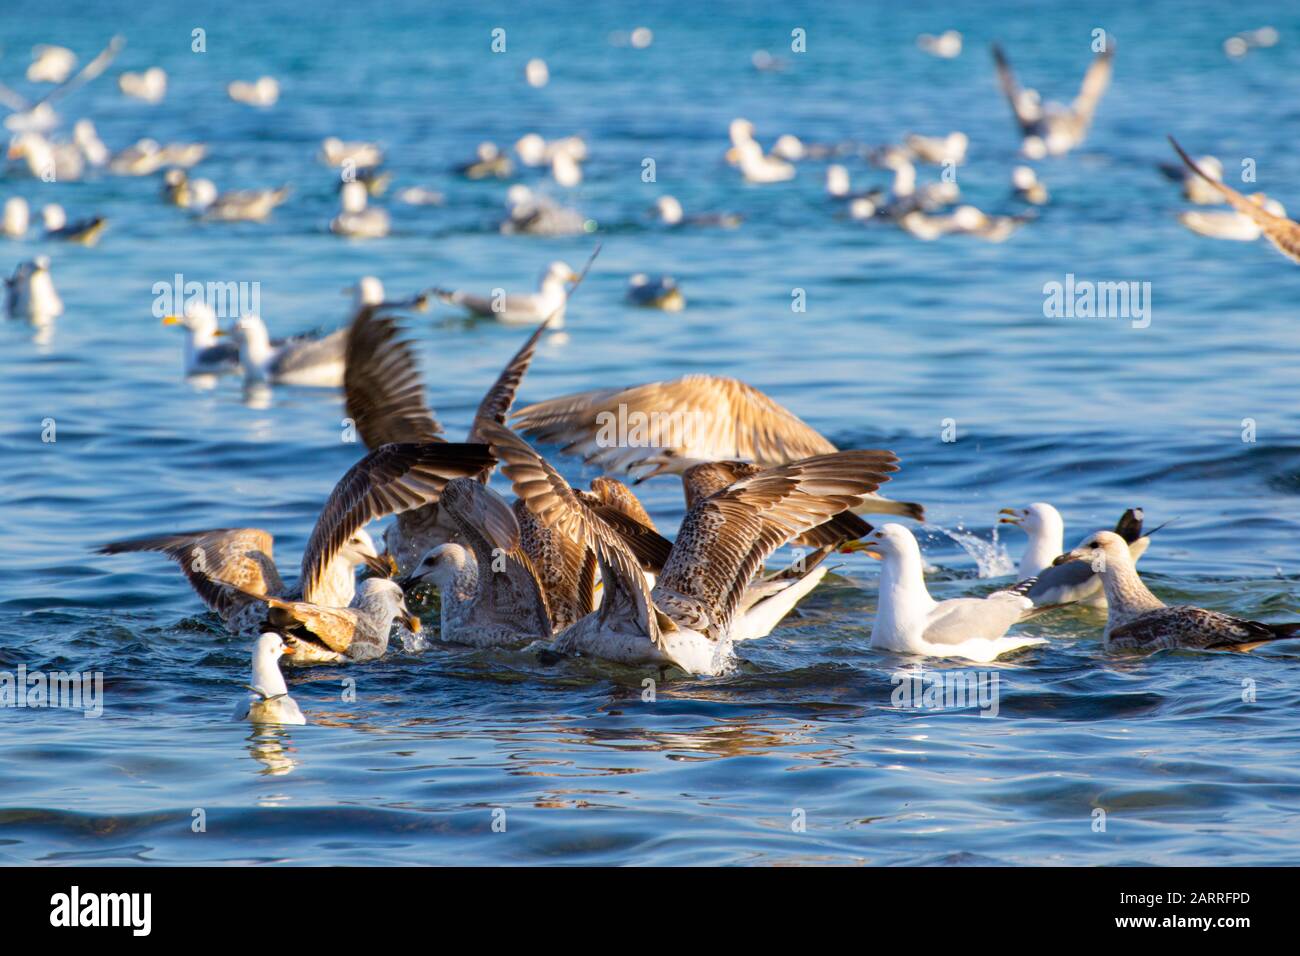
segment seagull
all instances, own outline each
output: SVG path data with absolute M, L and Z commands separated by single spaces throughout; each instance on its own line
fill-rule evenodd
M 111 157 L 108 163 L 109 170 L 118 175 L 141 176 L 151 175 L 165 167 L 179 167 L 188 168 L 194 166 L 206 156 L 207 147 L 200 143 L 172 143 L 165 146 L 150 138 L 144 138 Z
M 73 141 L 81 151 L 87 163 L 95 167 L 102 167 L 109 162 L 110 156 L 107 148 L 100 138 L 92 121 L 83 117 L 75 122 L 73 132 Z
M 164 175 L 164 185 L 163 194 L 168 202 L 182 208 L 191 208 L 201 211 L 212 205 L 218 197 L 218 190 L 212 181 L 204 178 L 190 178 L 183 169 L 169 169 Z
M 330 231 L 336 234 L 354 238 L 381 238 L 388 235 L 390 226 L 389 214 L 383 209 L 368 206 L 368 193 L 365 184 L 356 179 L 343 184 L 341 195 L 341 212 L 330 222 Z
M 1036 91 L 1021 88 L 1000 45 L 993 43 L 992 52 L 1001 88 L 1011 107 L 1023 138 L 1022 151 L 1027 158 L 1040 159 L 1048 155 L 1063 155 L 1083 143 L 1098 106 L 1110 82 L 1115 48 L 1114 38 L 1106 35 L 1105 49 L 1097 54 L 1085 73 L 1078 95 L 1068 107 L 1050 103 L 1043 107 Z
M 961 54 L 963 38 L 961 32 L 950 29 L 936 36 L 926 33 L 920 34 L 916 41 L 918 47 L 925 52 L 936 57 L 946 59 L 956 58 Z
M 259 635 L 252 652 L 252 683 L 247 686 L 250 692 L 249 699 L 237 705 L 234 715 L 236 721 L 246 720 L 262 724 L 305 725 L 307 721 L 296 701 L 290 695 L 279 666 L 280 657 L 291 652 L 283 639 L 278 633 L 269 632 Z
M 1196 159 L 1196 167 L 1202 171 L 1200 175 L 1184 164 L 1164 163 L 1159 164 L 1159 168 L 1166 177 L 1182 184 L 1182 194 L 1185 199 L 1197 205 L 1220 205 L 1226 202 L 1225 196 L 1210 182 L 1223 182 L 1223 164 L 1216 156 L 1206 155 Z
M 264 321 L 256 314 L 243 315 L 230 330 L 219 330 L 218 336 L 230 336 L 239 348 L 240 363 L 249 384 L 269 383 L 316 387 L 338 387 L 344 383 L 344 359 L 348 335 L 346 327 L 322 336 L 302 335 L 272 342 Z
M 280 93 L 279 83 L 271 76 L 263 76 L 252 82 L 244 81 L 233 81 L 227 87 L 227 93 L 232 101 L 258 107 L 267 107 L 272 106 L 278 101 Z
M 13 131 L 50 129 L 58 124 L 58 118 L 52 107 L 57 101 L 97 78 L 107 69 L 125 44 L 125 40 L 120 36 L 114 36 L 105 48 L 75 74 L 64 80 L 38 100 L 28 101 L 0 83 L 0 104 L 12 112 L 4 121 L 5 127 Z
M 286 185 L 275 189 L 240 190 L 221 193 L 201 211 L 205 220 L 229 221 L 265 221 L 274 209 L 286 200 L 291 189 Z
M 627 294 L 628 301 L 635 305 L 645 308 L 652 308 L 672 312 L 680 311 L 685 307 L 686 301 L 676 282 L 671 276 L 661 275 L 652 277 L 644 273 L 637 273 L 630 277 Z
M 457 166 L 455 170 L 459 175 L 472 180 L 491 178 L 506 179 L 513 174 L 513 165 L 508 156 L 502 153 L 497 145 L 491 142 L 483 142 L 478 145 L 474 161 Z
M 1012 178 L 1013 194 L 1018 198 L 1033 205 L 1045 205 L 1049 200 L 1049 195 L 1045 186 L 1037 177 L 1035 170 L 1031 166 L 1016 166 L 1012 171 Z
M 62 84 L 69 76 L 77 63 L 77 57 L 73 51 L 61 46 L 41 44 L 32 48 L 32 61 L 26 72 L 27 80 L 34 83 L 43 83 Z
M 961 165 L 965 160 L 969 142 L 967 135 L 959 130 L 942 137 L 933 137 L 916 134 L 909 134 L 903 139 L 906 148 L 916 160 L 933 165 Z
M 1210 238 L 1234 241 L 1255 241 L 1265 234 L 1259 224 L 1248 216 L 1234 211 L 1215 211 L 1189 210 L 1178 214 L 1178 221 L 1191 231 Z M 1277 217 L 1286 217 L 1286 209 L 1281 203 L 1268 197 L 1263 193 L 1256 193 L 1247 198 L 1259 204 L 1265 211 Z
M 214 374 L 237 371 L 239 367 L 239 346 L 231 341 L 220 341 L 218 322 L 215 311 L 203 299 L 195 298 L 186 303 L 183 315 L 167 315 L 162 318 L 162 325 L 184 327 L 187 333 L 184 357 L 184 368 L 186 376 Z
M 897 457 L 881 450 L 836 452 L 769 469 L 696 502 L 684 519 L 665 566 L 650 590 L 639 562 L 614 528 L 524 441 L 504 426 L 491 422 L 478 426 L 524 505 L 545 526 L 593 549 L 599 562 L 603 594 L 600 607 L 558 634 L 553 646 L 558 653 L 587 655 L 626 664 L 673 664 L 690 673 L 715 676 L 729 669 L 732 643 L 764 636 L 794 607 L 796 589 L 787 587 L 771 597 L 744 604 L 749 586 L 767 558 L 781 545 L 862 501 L 896 470 Z
M 697 463 L 736 459 L 771 467 L 837 451 L 836 445 L 756 388 L 735 379 L 694 373 L 672 381 L 651 383 L 626 389 L 602 389 L 572 394 L 525 407 L 514 414 L 514 428 L 540 443 L 560 445 L 564 454 L 574 454 L 612 474 L 634 474 L 636 484 L 658 474 L 680 474 Z M 860 513 L 896 514 L 923 521 L 925 509 L 918 503 L 897 502 L 869 492 Z
M 81 179 L 85 168 L 85 158 L 76 143 L 54 143 L 38 132 L 29 130 L 19 134 L 11 141 L 7 154 L 9 160 L 24 160 L 28 171 L 32 177 L 52 182 L 69 182 Z
M 457 290 L 434 289 L 434 294 L 445 303 L 463 308 L 473 315 L 493 318 L 505 324 L 532 324 L 551 317 L 551 328 L 562 328 L 568 292 L 565 283 L 576 282 L 578 278 L 572 267 L 561 261 L 554 261 L 542 272 L 537 293 L 508 293 L 500 289 L 485 297 Z
M 255 633 L 267 623 L 297 639 L 292 651 L 294 661 L 353 659 L 374 650 L 380 640 L 380 624 L 406 612 L 400 587 L 386 578 L 370 578 L 357 589 L 353 575 L 360 564 L 388 574 L 392 566 L 381 558 L 363 526 L 370 521 L 435 502 L 449 479 L 479 474 L 493 462 L 489 449 L 481 444 L 391 443 L 369 453 L 348 471 L 330 493 L 305 548 L 296 592 L 287 590 L 273 560 L 273 537 L 263 529 L 232 528 L 162 535 L 109 543 L 97 550 L 103 554 L 158 551 L 177 561 L 198 595 L 233 634 Z M 360 641 L 356 651 L 348 651 L 354 641 Z
M 1106 598 L 1100 579 L 1085 564 L 1054 565 L 1055 558 L 1063 551 L 1064 523 L 1057 509 L 1045 502 L 1036 502 L 1023 509 L 1005 508 L 1000 511 L 999 523 L 1019 526 L 1029 535 L 1029 544 L 1019 564 L 1017 575 L 1021 580 L 1036 579 L 1024 593 L 1037 607 L 1056 606 L 1075 603 L 1100 609 L 1106 607 Z M 1114 531 L 1129 543 L 1131 559 L 1136 563 L 1148 549 L 1153 531 L 1143 534 L 1143 513 L 1141 509 L 1129 509 L 1120 518 Z
M 574 209 L 561 206 L 548 198 L 537 194 L 522 184 L 516 184 L 509 189 L 507 195 L 508 216 L 498 227 L 503 234 L 526 234 L 552 236 L 571 235 L 587 231 L 587 220 Z
M 735 228 L 743 222 L 743 216 L 733 213 L 708 213 L 686 216 L 680 202 L 672 195 L 663 195 L 656 200 L 654 211 L 664 225 L 673 227 L 686 225 L 706 227 Z
M 1127 542 L 1116 533 L 1101 531 L 1093 534 L 1077 548 L 1059 557 L 1057 563 L 1084 561 L 1101 577 L 1109 606 L 1104 641 L 1107 650 L 1149 651 L 1168 648 L 1214 649 L 1248 651 L 1268 642 L 1300 636 L 1300 622 L 1273 624 L 1238 618 L 1219 612 L 1186 605 L 1167 606 L 1148 590 L 1134 567 Z
M 320 159 L 329 166 L 342 167 L 349 164 L 354 170 L 381 165 L 383 161 L 383 153 L 377 145 L 365 142 L 345 142 L 335 137 L 328 137 L 322 143 Z
M 167 86 L 167 74 L 162 68 L 155 66 L 141 72 L 123 72 L 119 77 L 119 88 L 123 94 L 150 104 L 157 104 L 165 97 Z
M 1169 137 L 1171 145 L 1188 167 L 1224 196 L 1233 209 L 1250 219 L 1259 226 L 1264 236 L 1285 256 L 1295 262 L 1300 262 L 1300 224 L 1282 215 L 1276 215 L 1257 202 L 1245 196 L 1223 183 L 1214 180 L 1200 170 L 1196 163 L 1187 155 L 1173 138 Z
M 955 657 L 983 663 L 1020 648 L 1048 643 L 1042 638 L 1006 636 L 1008 630 L 1034 610 L 1033 602 L 1019 592 L 999 591 L 982 598 L 957 598 L 936 602 L 925 587 L 921 552 L 913 534 L 903 526 L 891 523 L 882 526 L 863 539 L 861 551 L 882 561 L 879 604 L 870 639 L 870 646 L 895 652 L 937 657 Z
M 72 242 L 94 247 L 107 224 L 107 218 L 100 216 L 69 223 L 63 208 L 57 204 L 48 204 L 41 209 L 46 238 Z
M 46 256 L 39 256 L 30 261 L 18 264 L 12 277 L 5 279 L 6 289 L 6 309 L 9 319 L 26 319 L 34 325 L 46 325 L 63 313 L 63 304 L 54 286 L 50 270 L 50 259 Z

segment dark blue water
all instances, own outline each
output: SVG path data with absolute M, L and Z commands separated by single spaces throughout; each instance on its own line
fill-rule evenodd
M 0 329 L 0 669 L 102 671 L 103 717 L 60 710 L 0 709 L 0 860 L 16 863 L 737 863 L 1280 864 L 1300 861 L 1300 775 L 1295 760 L 1300 667 L 1294 642 L 1244 655 L 1165 653 L 1134 659 L 1103 654 L 1098 614 L 1068 610 L 1024 626 L 1052 643 L 979 672 L 1000 679 L 999 715 L 894 708 L 892 675 L 914 662 L 865 648 L 876 601 L 876 567 L 853 556 L 727 678 L 662 680 L 645 702 L 641 672 L 434 646 L 394 650 L 380 663 L 290 675 L 310 726 L 261 735 L 227 719 L 247 677 L 247 645 L 223 633 L 163 558 L 95 558 L 95 543 L 148 531 L 249 524 L 273 530 L 282 562 L 294 565 L 324 495 L 356 455 L 339 437 L 342 402 L 333 392 L 281 389 L 265 409 L 245 406 L 237 381 L 199 392 L 180 377 L 180 339 L 152 316 L 153 283 L 172 278 L 261 283 L 262 313 L 277 333 L 334 326 L 346 319 L 341 287 L 373 272 L 396 294 L 429 285 L 528 287 L 551 258 L 585 261 L 593 241 L 498 235 L 505 183 L 463 183 L 448 172 L 482 141 L 583 134 L 590 147 L 583 185 L 557 194 L 595 220 L 605 249 L 570 309 L 567 337 L 547 340 L 523 389 L 524 400 L 699 371 L 737 375 L 765 389 L 844 446 L 889 446 L 904 462 L 889 491 L 927 504 L 933 525 L 921 532 L 937 597 L 986 587 L 1024 538 L 991 539 L 998 508 L 1048 499 L 1064 512 L 1071 541 L 1138 504 L 1162 530 L 1141 568 L 1161 597 L 1274 620 L 1295 619 L 1300 436 L 1295 426 L 1297 269 L 1267 246 L 1197 238 L 1176 223 L 1180 194 L 1156 172 L 1172 132 L 1194 153 L 1256 159 L 1260 188 L 1300 212 L 1295 76 L 1300 65 L 1300 9 L 1279 4 L 968 5 L 951 12 L 844 5 L 758 13 L 744 3 L 647 10 L 637 3 L 478 6 L 328 3 L 306 18 L 300 4 L 8 4 L 0 21 L 0 79 L 19 87 L 30 45 L 58 41 L 88 57 L 119 30 L 129 45 L 110 73 L 60 106 L 65 123 L 89 115 L 114 150 L 145 136 L 211 144 L 199 171 L 224 189 L 293 183 L 294 197 L 265 224 L 203 225 L 159 201 L 156 177 L 45 184 L 10 173 L 0 191 L 111 219 L 97 249 L 0 240 L 0 271 L 45 251 L 68 310 L 43 343 L 17 322 Z M 809 141 L 881 141 L 964 128 L 972 146 L 958 179 L 968 201 L 1004 211 L 1017 142 L 986 49 L 1000 38 L 1025 80 L 1055 99 L 1074 95 L 1098 25 L 1119 39 L 1115 80 L 1083 149 L 1038 165 L 1054 202 L 1003 246 L 956 238 L 932 243 L 847 222 L 822 196 L 823 164 L 805 163 L 792 183 L 747 187 L 722 159 L 729 119 L 747 115 L 765 144 L 790 131 Z M 396 182 L 445 191 L 441 209 L 396 205 L 392 237 L 360 244 L 329 235 L 337 179 L 313 157 L 325 135 L 381 141 Z M 438 315 L 415 320 L 433 404 L 456 436 L 521 332 Z M 1151 282 L 1152 324 L 1143 330 L 1119 319 L 1044 319 L 1042 286 L 1066 277 Z M 745 213 L 736 232 L 659 229 L 643 213 L 665 191 L 693 210 Z M 678 315 L 638 311 L 622 303 L 629 273 L 673 273 L 690 302 Z M 169 95 L 155 107 L 121 97 L 116 74 L 157 64 L 169 71 Z M 224 84 L 265 74 L 281 80 L 281 103 L 262 112 L 229 102 Z M 1267 23 L 1282 31 L 1278 46 L 1229 61 L 1222 40 Z M 952 27 L 967 35 L 964 55 L 946 62 L 919 53 L 914 36 Z M 682 513 L 674 480 L 645 485 L 653 516 L 671 530 Z M 655 30 L 650 49 L 613 46 L 608 34 L 643 24 Z M 546 58 L 552 82 L 539 91 L 522 83 L 525 60 Z M 757 74 L 749 59 L 761 47 L 785 60 L 784 72 Z M 855 183 L 885 182 L 884 174 L 852 161 Z M 976 535 L 978 561 L 941 528 Z M 807 53 L 787 53 L 793 28 L 807 30 Z M 507 53 L 489 52 L 492 28 L 507 29 Z M 207 54 L 189 51 L 193 28 L 207 29 Z M 656 159 L 658 183 L 640 181 L 644 158 Z M 794 288 L 806 290 L 807 312 L 790 311 Z M 57 442 L 40 441 L 45 418 L 57 422 Z

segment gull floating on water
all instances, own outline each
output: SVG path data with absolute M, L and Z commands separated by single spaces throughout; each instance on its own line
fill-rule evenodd
M 85 159 L 79 147 L 74 143 L 54 143 L 37 131 L 25 131 L 17 135 L 10 143 L 7 154 L 8 159 L 24 161 L 30 176 L 48 181 L 69 182 L 79 180 L 84 173 Z
M 1098 53 L 1086 71 L 1078 94 L 1068 107 L 1055 103 L 1041 104 L 1037 91 L 1021 88 L 1001 47 L 995 42 L 991 48 L 1001 88 L 1010 105 L 1023 138 L 1022 151 L 1027 158 L 1040 159 L 1048 155 L 1063 155 L 1083 143 L 1098 106 L 1110 82 L 1115 48 L 1114 38 L 1107 34 L 1103 51 Z
M 184 368 L 186 376 L 218 374 L 239 370 L 239 347 L 233 342 L 220 340 L 218 320 L 215 311 L 203 300 L 194 298 L 186 304 L 182 315 L 167 315 L 162 318 L 162 325 L 184 327 L 186 331 L 186 343 L 184 353 Z
M 1020 579 L 1036 579 L 1024 593 L 1036 606 L 1059 605 L 1076 603 L 1095 608 L 1106 608 L 1106 599 L 1100 578 L 1083 563 L 1054 565 L 1054 561 L 1064 549 L 1064 522 L 1056 508 L 1046 502 L 1036 502 L 1023 509 L 1005 508 L 1000 513 L 999 522 L 1021 527 L 1029 537 L 1029 544 L 1020 562 L 1017 574 Z M 1143 515 L 1141 509 L 1129 509 L 1120 519 L 1114 530 L 1128 542 L 1132 559 L 1135 563 L 1148 549 L 1151 539 L 1142 533 Z
M 956 657 L 978 662 L 990 662 L 1007 652 L 1047 643 L 1043 638 L 1005 636 L 1009 629 L 1030 614 L 1035 606 L 1025 595 L 1011 591 L 1000 591 L 981 598 L 956 598 L 935 602 L 925 586 L 920 548 L 911 532 L 899 524 L 886 524 L 861 540 L 864 552 L 882 561 L 879 589 L 879 603 L 870 641 L 872 647 L 898 652 L 937 657 Z
M 528 234 L 552 236 L 569 235 L 587 232 L 587 220 L 576 210 L 558 205 L 547 197 L 538 194 L 521 184 L 516 184 L 507 191 L 508 216 L 500 225 L 500 231 L 504 234 Z
M 252 682 L 248 687 L 251 693 L 248 699 L 236 707 L 234 720 L 265 724 L 305 725 L 307 721 L 296 701 L 291 697 L 279 666 L 280 656 L 290 653 L 290 649 L 278 633 L 269 632 L 260 635 L 254 645 L 252 653 Z
M 770 469 L 697 501 L 685 517 L 661 575 L 650 590 L 639 562 L 620 536 L 539 454 L 508 429 L 490 422 L 479 427 L 525 506 L 543 525 L 589 546 L 599 559 L 603 595 L 599 608 L 563 631 L 554 642 L 556 652 L 596 657 L 627 664 L 674 664 L 692 674 L 719 675 L 730 667 L 732 643 L 767 635 L 793 606 L 789 587 L 744 607 L 742 600 L 766 559 L 788 540 L 859 504 L 895 471 L 897 459 L 887 451 L 849 451 L 820 456 Z
M 333 136 L 323 140 L 320 155 L 321 160 L 330 166 L 339 167 L 349 163 L 354 170 L 381 165 L 383 161 L 383 154 L 379 147 L 372 143 L 359 141 L 345 142 Z
M 388 212 L 382 209 L 368 206 L 368 193 L 365 184 L 354 180 L 343 184 L 340 196 L 342 209 L 330 222 L 330 229 L 333 233 L 353 238 L 381 238 L 388 235 L 390 227 L 390 218 Z
M 200 143 L 171 143 L 164 146 L 151 138 L 144 138 L 111 157 L 107 166 L 114 174 L 138 176 L 150 175 L 165 167 L 175 167 L 188 168 L 194 166 L 206 156 L 207 147 Z
M 1152 593 L 1141 580 L 1131 558 L 1128 543 L 1116 533 L 1101 531 L 1092 535 L 1077 548 L 1059 557 L 1057 562 L 1084 561 L 1101 577 L 1109 607 L 1104 639 L 1107 650 L 1149 651 L 1170 648 L 1215 649 L 1248 651 L 1268 642 L 1300 636 L 1300 623 L 1266 624 L 1188 605 L 1167 606 Z
M 923 51 L 935 57 L 946 59 L 956 58 L 961 54 L 963 37 L 959 31 L 949 29 L 936 36 L 931 34 L 925 33 L 919 35 L 916 40 L 917 46 Z
M 272 189 L 237 190 L 218 194 L 212 202 L 201 210 L 204 219 L 216 221 L 250 221 L 261 222 L 266 220 L 274 209 L 286 201 L 290 193 L 290 187 L 286 185 Z
M 1300 224 L 1286 217 L 1269 211 L 1263 204 L 1245 196 L 1223 183 L 1214 180 L 1200 170 L 1198 166 L 1182 149 L 1174 139 L 1170 137 L 1171 144 L 1185 164 L 1224 196 L 1233 209 L 1250 219 L 1259 227 L 1264 237 L 1285 256 L 1295 262 L 1300 262 Z
M 435 289 L 434 294 L 445 303 L 463 308 L 473 315 L 493 318 L 505 324 L 534 324 L 552 316 L 551 328 L 562 328 L 565 307 L 569 292 L 566 284 L 577 281 L 578 277 L 570 265 L 561 261 L 554 261 L 542 272 L 537 293 L 505 293 L 503 289 L 486 296 L 480 296 L 458 290 Z
M 488 178 L 506 179 L 513 174 L 513 164 L 507 155 L 503 154 L 495 143 L 483 142 L 476 148 L 476 156 L 474 160 L 456 167 L 456 172 L 468 179 L 477 180 Z
M 954 131 L 942 137 L 934 137 L 915 134 L 908 134 L 904 139 L 904 146 L 916 160 L 933 165 L 961 165 L 965 160 L 969 142 L 967 135 L 959 131 Z
M 222 330 L 219 335 L 229 335 L 239 348 L 240 365 L 249 384 L 271 383 L 315 387 L 337 387 L 343 384 L 345 355 L 348 333 L 346 327 L 324 335 L 302 335 L 276 341 L 271 340 L 265 323 L 259 315 L 249 314 L 240 317 L 230 330 Z
M 272 106 L 279 100 L 280 88 L 278 83 L 273 77 L 263 76 L 252 82 L 244 81 L 233 81 L 227 87 L 227 93 L 231 100 L 248 105 L 259 107 L 267 107 Z
M 162 68 L 154 66 L 142 72 L 125 72 L 120 75 L 118 81 L 121 92 L 130 97 L 152 104 L 157 104 L 165 97 L 167 88 L 167 74 Z
M 386 574 L 391 567 L 380 558 L 363 526 L 373 520 L 435 502 L 448 480 L 481 473 L 493 460 L 484 445 L 440 443 L 393 443 L 373 451 L 347 471 L 327 499 L 305 548 L 296 592 L 288 592 L 272 558 L 273 537 L 256 528 L 221 529 L 156 536 L 110 543 L 99 549 L 103 555 L 156 550 L 176 560 L 201 599 L 235 634 L 258 633 L 268 624 L 296 639 L 292 644 L 294 661 L 357 659 L 382 653 L 390 623 L 397 614 L 408 616 L 399 586 L 385 578 L 370 578 L 357 589 L 354 569 L 363 564 Z
M 48 204 L 42 208 L 42 216 L 45 233 L 45 238 L 72 242 L 88 246 L 95 245 L 107 224 L 107 218 L 98 216 L 72 222 L 68 222 L 65 210 L 59 204 Z
M 1049 200 L 1049 196 L 1046 186 L 1039 180 L 1035 171 L 1031 166 L 1016 166 L 1012 171 L 1012 181 L 1013 193 L 1017 198 L 1034 205 L 1045 205 Z
M 218 197 L 217 188 L 213 182 L 205 178 L 192 178 L 182 169 L 168 169 L 164 176 L 163 196 L 168 202 L 179 207 L 201 211 L 212 205 Z
M 735 228 L 743 222 L 743 216 L 733 213 L 706 213 L 686 216 L 680 202 L 672 195 L 663 195 L 656 200 L 654 210 L 664 224 L 670 226 L 703 226 L 727 228 Z
M 34 325 L 46 325 L 63 313 L 63 304 L 55 288 L 50 271 L 50 259 L 46 256 L 38 256 L 32 260 L 18 265 L 12 277 L 5 279 L 6 289 L 6 312 L 10 319 L 26 319 Z
M 685 306 L 685 299 L 676 282 L 671 276 L 661 275 L 652 277 L 645 273 L 637 273 L 630 277 L 627 292 L 628 301 L 635 305 L 645 308 L 652 308 L 672 312 L 681 311 Z
M 720 460 L 746 460 L 768 468 L 838 451 L 835 445 L 788 410 L 757 389 L 733 378 L 694 374 L 670 381 L 650 383 L 626 389 L 601 389 L 571 394 L 525 407 L 513 415 L 515 428 L 541 443 L 560 445 L 564 454 L 578 455 L 608 472 L 635 474 L 638 482 L 659 474 L 680 474 L 695 464 Z M 892 501 L 873 493 L 864 495 L 863 513 L 897 514 L 923 521 L 924 509 L 917 503 Z M 625 441 L 610 440 L 609 429 L 628 427 Z M 643 423 L 644 441 L 634 440 L 637 423 Z

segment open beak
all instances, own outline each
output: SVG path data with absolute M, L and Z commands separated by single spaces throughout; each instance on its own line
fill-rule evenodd
M 876 560 L 883 560 L 883 555 L 878 551 L 873 549 L 874 542 L 864 539 L 853 541 L 843 544 L 839 549 L 839 553 L 847 554 L 859 552 L 867 556 Z
M 999 511 L 999 516 L 998 523 L 1018 525 L 1023 521 L 1024 515 L 1023 511 L 1019 509 L 1008 508 L 1004 508 Z
M 369 569 L 382 576 L 389 577 L 395 571 L 395 567 L 390 556 L 386 555 L 367 555 L 363 557 L 364 562 Z
M 421 630 L 422 625 L 420 619 L 416 616 L 406 613 L 402 619 L 406 628 L 414 634 L 418 634 Z
M 162 318 L 162 324 L 165 326 L 171 326 L 183 324 L 183 318 L 178 315 L 167 315 Z

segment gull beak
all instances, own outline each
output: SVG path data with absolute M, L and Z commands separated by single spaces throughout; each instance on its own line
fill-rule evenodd
M 391 577 L 397 575 L 399 570 L 398 564 L 393 556 L 389 552 L 385 552 L 381 557 L 386 563 L 387 571 L 387 576 Z
M 1052 561 L 1052 566 L 1058 566 L 1074 560 L 1084 559 L 1087 556 L 1077 551 L 1069 551 L 1058 556 Z
M 860 552 L 871 558 L 878 560 L 883 560 L 883 555 L 872 548 L 873 542 L 864 539 L 844 543 L 839 549 L 839 553 L 847 554 Z
M 414 634 L 418 634 L 421 630 L 422 625 L 420 619 L 416 616 L 406 613 L 403 617 L 403 624 Z
M 10 160 L 14 160 L 20 158 L 22 154 L 22 149 L 17 145 L 11 145 L 7 152 L 7 158 Z
M 386 554 L 381 556 L 374 556 L 368 555 L 363 557 L 363 561 L 369 569 L 382 576 L 390 578 L 395 568 L 391 558 Z
M 162 318 L 162 324 L 165 326 L 171 326 L 183 324 L 183 318 L 178 315 L 167 315 Z
M 998 524 L 1009 524 L 1018 525 L 1023 521 L 1024 515 L 1020 509 L 1004 508 L 999 511 L 999 515 Z
M 213 331 L 213 336 L 218 338 L 225 337 L 229 337 L 232 333 L 228 330 L 219 328 Z
M 580 281 L 580 276 L 576 273 L 570 272 L 566 279 L 566 281 L 573 283 Z

